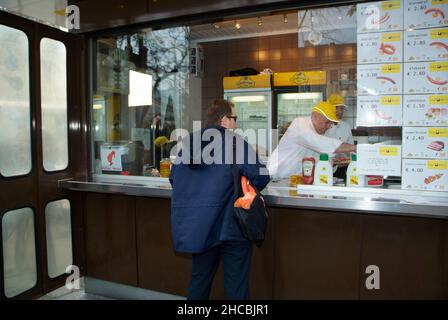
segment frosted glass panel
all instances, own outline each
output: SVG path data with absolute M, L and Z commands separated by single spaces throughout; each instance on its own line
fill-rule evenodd
M 67 82 L 66 59 L 66 50 L 65 45 L 61 42 L 47 38 L 43 38 L 40 45 L 41 59 L 41 97 L 42 121 L 43 166 L 46 171 L 58 171 L 67 168 L 68 164 L 68 137 L 67 114 Z
M 73 264 L 72 253 L 72 242 L 71 215 L 70 202 L 65 199 L 48 203 L 45 210 L 46 228 L 47 259 L 48 269 L 48 274 L 51 279 L 65 273 L 66 267 Z
M 35 237 L 35 226 L 33 210 L 30 208 L 21 208 L 23 209 L 13 210 L 4 214 L 2 221 L 2 237 L 3 253 L 4 285 L 4 292 L 6 297 L 11 298 L 16 296 L 36 286 L 37 280 L 36 252 Z
M 0 174 L 7 177 L 22 175 L 29 173 L 32 167 L 31 150 L 30 109 L 29 68 L 29 57 L 28 38 L 22 31 L 1 25 L 0 26 L 0 140 Z

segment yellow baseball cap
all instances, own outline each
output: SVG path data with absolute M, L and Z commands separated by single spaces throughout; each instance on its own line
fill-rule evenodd
M 336 105 L 326 102 L 322 101 L 324 102 L 320 102 L 313 107 L 312 112 L 315 112 L 323 114 L 327 119 L 333 122 L 339 122 L 339 121 L 336 115 Z
M 334 93 L 333 95 L 332 93 L 328 99 L 328 102 L 335 105 L 336 106 L 342 106 L 346 109 L 348 109 L 348 108 L 345 104 L 344 98 L 341 94 L 337 93 Z

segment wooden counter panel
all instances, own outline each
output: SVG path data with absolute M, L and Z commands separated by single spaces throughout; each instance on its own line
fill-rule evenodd
M 183 296 L 187 295 L 188 282 L 191 274 L 191 255 L 175 254 L 172 243 L 170 219 L 170 199 L 146 198 L 136 198 L 137 239 L 138 261 L 139 287 L 162 292 Z
M 361 262 L 361 281 L 360 299 L 447 299 L 447 248 L 448 244 L 447 237 L 447 222 L 442 220 L 386 216 L 385 217 L 369 215 L 364 217 L 362 226 L 363 234 L 363 240 Z M 380 271 L 380 290 L 368 290 L 365 285 L 365 281 L 368 276 L 365 272 L 368 265 L 377 265 Z
M 86 266 L 86 275 L 108 281 L 137 286 L 137 259 L 135 229 L 135 205 L 133 197 L 116 195 L 94 194 L 87 194 L 85 198 L 85 214 L 84 218 L 85 224 Z
M 274 236 L 274 299 L 357 299 L 359 295 L 359 271 L 361 234 L 360 229 L 360 215 L 352 214 L 322 212 L 318 211 L 284 209 L 276 208 L 274 212 L 275 219 Z

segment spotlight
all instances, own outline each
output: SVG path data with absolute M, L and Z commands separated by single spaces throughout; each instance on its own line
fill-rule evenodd
M 235 21 L 235 27 L 236 29 L 240 29 L 241 27 L 239 23 L 240 22 Z
M 262 25 L 262 21 L 261 17 L 258 17 L 258 26 L 261 26 Z
M 288 21 L 286 13 L 285 15 L 284 13 L 283 18 L 284 23 L 287 23 Z
M 219 29 L 220 27 L 220 25 L 216 23 L 213 24 L 213 25 L 215 29 Z

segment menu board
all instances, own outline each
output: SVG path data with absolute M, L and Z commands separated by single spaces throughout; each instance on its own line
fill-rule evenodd
M 448 147 L 448 127 L 403 127 L 403 157 L 408 158 L 420 158 L 443 159 L 448 159 L 447 147 Z
M 402 132 L 402 153 L 400 152 L 403 168 L 402 189 L 446 190 L 446 175 L 442 178 L 437 173 L 429 174 L 428 170 L 436 171 L 440 169 L 437 161 L 448 159 L 447 145 L 448 139 L 448 0 L 404 0 L 363 3 L 357 5 L 357 50 L 358 77 L 357 118 L 356 122 L 358 126 L 404 126 Z M 381 176 L 387 168 L 376 169 L 385 163 L 390 164 L 397 158 L 390 157 L 393 152 L 384 157 L 375 156 L 375 150 L 363 146 L 358 153 L 358 167 L 361 159 L 365 170 L 364 174 L 375 174 L 372 170 Z M 363 152 L 370 152 L 370 158 L 365 159 Z M 434 168 L 430 166 L 435 163 Z
M 402 126 L 402 98 L 399 94 L 395 96 L 357 96 L 357 117 L 356 122 L 357 126 Z
M 448 95 L 405 95 L 403 105 L 403 126 L 448 126 Z
M 403 53 L 402 32 L 397 32 L 379 33 L 357 34 L 357 64 L 374 63 L 385 63 L 402 62 Z
M 357 33 L 369 33 L 383 31 L 403 30 L 402 0 L 394 0 L 392 1 L 385 1 L 373 2 L 357 4 Z
M 446 191 L 448 190 L 448 160 L 434 160 L 412 159 L 403 159 L 402 170 L 402 189 L 421 190 Z
M 448 1 L 444 0 L 408 0 L 404 2 L 404 25 L 405 29 L 413 29 L 430 28 L 448 25 Z
M 363 95 L 402 94 L 402 68 L 401 64 L 374 64 L 372 65 L 358 65 L 357 72 L 357 80 L 358 94 Z
M 448 60 L 448 28 L 439 28 L 437 29 L 428 29 L 408 31 L 404 31 L 404 62 L 421 61 L 429 61 Z
M 410 94 L 443 93 L 448 93 L 448 62 L 444 61 L 438 62 L 429 62 L 407 63 L 404 64 L 404 94 Z
M 401 146 L 369 145 L 371 144 L 357 144 L 357 169 L 359 174 L 364 175 L 398 176 L 401 176 Z

